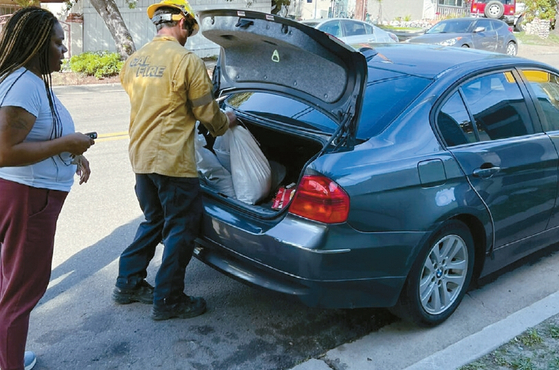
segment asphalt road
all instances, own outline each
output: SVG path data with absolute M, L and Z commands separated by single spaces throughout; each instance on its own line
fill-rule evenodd
M 458 340 L 468 330 L 487 323 L 469 315 L 467 322 L 452 320 L 443 327 L 446 339 L 431 344 L 434 331 L 426 342 L 424 332 L 397 321 L 383 309 L 341 310 L 324 310 L 308 308 L 279 296 L 259 291 L 232 280 L 193 259 L 186 272 L 187 293 L 205 297 L 209 307 L 207 314 L 191 319 L 154 322 L 149 318 L 150 306 L 139 304 L 116 306 L 109 298 L 116 278 L 118 256 L 131 240 L 141 219 L 141 213 L 133 192 L 134 180 L 127 156 L 127 129 L 129 106 L 127 98 L 119 85 L 60 86 L 54 90 L 73 115 L 78 132 L 98 131 L 98 142 L 86 153 L 93 171 L 89 184 L 74 185 L 59 219 L 51 283 L 46 294 L 32 314 L 27 348 L 35 351 L 38 356 L 37 370 L 114 369 L 229 369 L 288 369 L 309 358 L 318 358 L 330 350 L 332 366 L 343 357 L 344 344 L 373 334 L 379 350 L 397 349 L 417 359 L 430 352 L 424 348 L 436 349 L 446 345 L 449 340 Z M 556 284 L 550 284 L 544 289 L 527 286 L 522 292 L 533 292 L 520 296 L 526 303 L 508 300 L 506 292 L 479 290 L 480 294 L 492 296 L 490 312 L 509 313 L 556 290 Z M 531 57 L 546 58 L 548 63 L 559 63 L 559 55 L 546 50 L 529 50 L 521 45 L 520 54 L 526 53 Z M 544 279 L 551 268 L 547 265 L 534 263 L 528 266 Z M 152 282 L 160 259 L 157 254 L 149 272 L 148 281 Z M 417 346 L 406 348 L 403 343 L 412 334 L 416 334 Z M 488 284 L 486 289 L 507 289 L 497 282 Z M 473 294 L 465 303 L 478 301 Z M 373 360 L 366 358 L 364 363 L 373 364 Z M 391 357 L 405 357 L 393 352 Z M 400 363 L 408 367 L 409 360 Z M 392 370 L 398 367 L 378 367 Z

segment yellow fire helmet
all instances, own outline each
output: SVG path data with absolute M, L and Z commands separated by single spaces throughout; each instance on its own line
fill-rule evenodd
M 150 19 L 152 19 L 156 10 L 162 7 L 170 7 L 175 8 L 180 10 L 182 15 L 186 18 L 191 17 L 194 22 L 193 33 L 189 36 L 193 36 L 199 31 L 199 26 L 195 16 L 195 14 L 188 1 L 184 0 L 162 0 L 161 2 L 154 4 L 150 5 L 147 9 L 147 14 Z M 177 21 L 182 18 L 178 15 L 173 15 L 170 20 Z

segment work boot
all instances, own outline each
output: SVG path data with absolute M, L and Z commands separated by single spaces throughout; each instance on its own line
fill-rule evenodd
M 199 297 L 191 297 L 184 294 L 178 297 L 167 298 L 162 303 L 154 303 L 152 309 L 151 318 L 154 320 L 165 320 L 173 318 L 191 318 L 203 314 L 206 309 L 206 303 L 204 299 Z
M 153 292 L 154 288 L 148 283 L 143 279 L 135 288 L 131 289 L 127 289 L 115 287 L 112 294 L 113 301 L 119 304 L 127 304 L 135 302 L 139 302 L 147 304 L 153 304 Z

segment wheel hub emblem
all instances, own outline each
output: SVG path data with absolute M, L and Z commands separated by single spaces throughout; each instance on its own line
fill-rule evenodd
M 436 273 L 436 277 L 439 278 L 441 278 L 443 274 L 443 273 L 442 269 L 438 268 L 440 269 L 437 269 Z

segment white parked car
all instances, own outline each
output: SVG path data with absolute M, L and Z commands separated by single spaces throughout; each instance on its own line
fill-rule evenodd
M 318 19 L 301 21 L 301 23 L 320 30 L 334 36 L 347 44 L 370 43 L 390 43 L 399 42 L 398 37 L 394 34 L 384 30 L 370 23 L 362 21 L 344 18 L 331 18 L 327 19 Z

